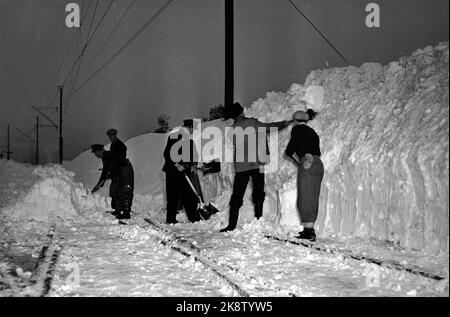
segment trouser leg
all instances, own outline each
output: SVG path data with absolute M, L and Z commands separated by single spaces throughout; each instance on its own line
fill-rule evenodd
M 120 211 L 120 206 L 119 201 L 120 203 L 119 194 L 120 196 L 119 179 L 117 178 L 115 178 L 111 180 L 111 183 L 109 189 L 109 194 L 111 198 L 111 208 L 116 211 Z
M 321 184 L 324 174 L 323 162 L 316 156 L 313 163 L 309 169 L 304 169 L 302 162 L 300 165 L 298 175 L 298 193 L 297 204 L 301 220 L 301 222 L 309 227 L 316 222 L 318 215 Z
M 236 228 L 238 220 L 240 207 L 243 205 L 243 199 L 249 180 L 249 172 L 240 172 L 235 174 L 234 182 L 233 187 L 233 193 L 231 197 L 230 204 L 229 223 L 228 227 L 232 229 Z
M 175 223 L 176 221 L 177 212 L 178 208 L 178 204 L 180 200 L 180 194 L 178 188 L 178 178 L 176 174 L 172 172 L 166 172 L 166 193 L 167 205 L 166 223 Z
M 134 194 L 134 171 L 131 163 L 127 163 L 129 164 L 121 169 L 120 178 L 120 203 L 119 203 L 121 211 L 125 214 L 129 216 L 131 210 Z
M 252 189 L 252 197 L 254 205 L 255 211 L 255 217 L 258 219 L 262 217 L 263 215 L 263 208 L 265 197 L 265 174 L 260 172 L 259 170 L 256 170 L 251 173 L 253 191 Z

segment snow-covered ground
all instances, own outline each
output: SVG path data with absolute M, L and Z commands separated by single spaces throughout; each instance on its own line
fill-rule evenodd
M 311 72 L 304 85 L 293 84 L 287 93 L 269 93 L 246 110 L 247 114 L 265 121 L 288 119 L 304 99 L 320 113 L 313 125 L 321 137 L 326 171 L 321 198 L 318 245 L 322 251 L 276 240 L 267 236 L 290 240 L 299 227 L 295 204 L 295 170 L 281 156 L 289 137 L 289 130 L 278 134 L 280 146 L 279 165 L 275 173 L 267 174 L 267 197 L 264 220 L 255 221 L 249 192 L 240 214 L 238 230 L 229 234 L 219 234 L 219 229 L 226 225 L 232 180 L 232 164 L 223 164 L 223 173 L 201 177 L 206 198 L 223 211 L 207 222 L 188 224 L 182 212 L 178 217 L 179 225 L 156 228 L 145 222 L 144 217 L 162 223 L 165 218 L 164 178 L 162 153 L 166 140 L 166 135 L 148 134 L 127 141 L 128 153 L 136 171 L 136 190 L 133 219 L 129 226 L 119 226 L 114 218 L 105 212 L 110 208 L 107 187 L 93 196 L 90 191 L 99 178 L 101 162 L 88 151 L 62 167 L 53 165 L 36 167 L 0 160 L 0 296 L 35 294 L 32 281 L 39 272 L 34 269 L 51 225 L 57 225 L 50 249 L 58 250 L 58 263 L 49 296 L 232 296 L 246 294 L 255 296 L 448 296 L 448 106 L 448 43 L 428 47 L 387 66 L 375 64 Z M 392 262 L 416 272 L 444 278 L 439 280 L 351 258 L 349 252 L 355 257 L 380 259 L 387 265 Z M 224 129 L 230 122 L 207 123 Z M 225 139 L 225 152 L 231 150 L 230 141 Z

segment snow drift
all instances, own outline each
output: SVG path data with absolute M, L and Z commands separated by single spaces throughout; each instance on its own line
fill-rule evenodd
M 23 220 L 33 220 L 48 223 L 52 223 L 61 221 L 78 220 L 87 215 L 90 210 L 97 209 L 105 209 L 107 206 L 107 199 L 98 195 L 89 195 L 83 185 L 73 181 L 74 173 L 70 172 L 59 166 L 36 167 L 30 174 L 29 167 L 18 163 L 15 169 L 17 175 L 20 170 L 23 177 L 18 179 L 10 180 L 8 184 L 27 183 L 28 178 L 33 180 L 31 185 L 19 193 L 16 200 L 1 211 L 3 215 L 10 219 Z M 2 176 L 10 173 L 4 170 Z
M 326 172 L 321 192 L 320 213 L 317 225 L 321 234 L 339 234 L 395 242 L 403 247 L 431 252 L 448 251 L 449 199 L 448 193 L 449 113 L 448 63 L 449 55 L 448 42 L 432 47 L 427 47 L 386 66 L 370 62 L 359 67 L 338 68 L 314 71 L 308 76 L 304 85 L 295 84 L 285 93 L 268 92 L 265 99 L 259 99 L 246 111 L 246 115 L 257 118 L 265 122 L 289 119 L 295 111 L 302 110 L 299 101 L 306 100 L 312 108 L 321 113 L 311 125 L 321 137 L 321 145 Z M 289 129 L 279 134 L 279 164 L 277 172 L 266 176 L 268 197 L 265 208 L 266 215 L 283 225 L 298 227 L 299 221 L 296 206 L 296 172 L 294 167 L 282 157 L 290 135 Z M 210 189 L 218 183 L 222 186 L 216 193 L 230 186 L 233 175 L 230 169 L 226 168 L 223 175 L 210 184 Z

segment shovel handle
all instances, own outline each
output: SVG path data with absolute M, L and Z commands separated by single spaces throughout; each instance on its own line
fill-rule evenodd
M 194 186 L 186 173 L 183 173 L 185 177 L 191 188 L 195 194 L 202 205 L 204 205 L 204 203 Z

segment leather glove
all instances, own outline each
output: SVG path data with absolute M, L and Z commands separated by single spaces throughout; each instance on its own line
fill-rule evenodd
M 305 159 L 303 163 L 303 167 L 306 169 L 310 169 L 313 163 L 314 159 L 312 155 L 308 153 L 305 155 Z
M 181 164 L 177 163 L 176 162 L 175 166 L 179 172 L 181 172 L 185 171 L 185 169 Z

